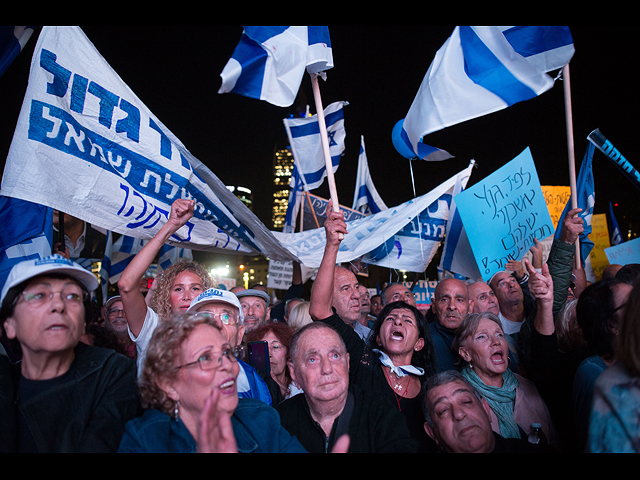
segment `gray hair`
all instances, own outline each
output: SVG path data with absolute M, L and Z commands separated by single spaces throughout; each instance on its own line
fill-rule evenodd
M 447 371 L 441 372 L 429 378 L 422 388 L 421 397 L 421 405 L 423 414 L 427 423 L 433 428 L 433 423 L 427 400 L 428 395 L 430 391 L 440 386 L 459 381 L 466 385 L 479 401 L 481 401 L 482 397 L 475 388 L 461 373 L 456 370 L 451 370 Z

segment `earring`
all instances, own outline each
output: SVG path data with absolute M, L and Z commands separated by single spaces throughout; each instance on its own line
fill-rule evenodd
M 177 422 L 180 418 L 179 417 L 179 401 L 176 401 L 174 407 L 174 418 Z

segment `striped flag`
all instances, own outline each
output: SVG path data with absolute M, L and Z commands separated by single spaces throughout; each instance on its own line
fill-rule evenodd
M 354 198 L 352 209 L 367 214 L 374 214 L 388 209 L 388 208 L 378 193 L 375 187 L 370 173 L 364 140 L 364 136 L 361 136 L 361 145 Z
M 592 220 L 595 204 L 595 184 L 592 166 L 595 145 L 590 142 L 581 165 L 576 184 L 577 207 L 583 210 L 579 215 L 583 220 L 584 231 L 579 237 L 582 265 L 586 265 L 589 260 L 589 255 L 594 247 L 594 243 L 589 237 L 592 232 Z M 571 208 L 572 202 L 570 198 L 559 220 L 554 238 L 559 239 L 561 236 L 564 219 Z
M 235 93 L 248 97 L 266 101 L 276 106 L 287 107 L 292 105 L 297 95 L 305 72 L 319 74 L 333 67 L 333 58 L 328 26 L 245 26 L 241 39 L 232 56 L 221 74 L 222 85 L 218 93 Z
M 283 119 L 291 145 L 294 161 L 298 168 L 298 172 L 301 176 L 306 191 L 311 191 L 321 186 L 327 174 L 318 117 L 316 114 L 312 117 Z M 328 106 L 324 111 L 331 158 L 334 174 L 338 169 L 340 161 L 345 151 L 345 142 L 346 134 L 343 107 L 349 104 L 346 102 L 337 102 Z
M 611 239 L 611 245 L 614 246 L 621 244 L 623 241 L 620 229 L 616 218 L 614 214 L 612 202 L 609 203 L 610 210 L 610 214 L 612 225 L 612 229 L 613 231 Z
M 44 258 L 51 255 L 53 242 L 53 232 L 52 228 L 53 216 L 53 210 L 45 206 L 22 200 L 4 196 L 0 196 L 0 289 L 4 284 L 7 277 L 13 266 L 23 261 Z
M 34 31 L 35 26 L 0 26 L 0 76 L 2 76 L 27 43 Z
M 403 129 L 411 149 L 418 153 L 423 137 L 438 130 L 507 108 L 517 103 L 535 98 L 553 87 L 554 81 L 546 72 L 566 66 L 575 52 L 572 36 L 567 26 L 528 26 L 510 27 L 488 26 L 458 26 L 437 54 L 404 121 Z

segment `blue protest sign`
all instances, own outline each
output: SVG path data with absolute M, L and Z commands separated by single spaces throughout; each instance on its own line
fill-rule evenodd
M 503 270 L 509 260 L 521 260 L 534 244 L 534 238 L 542 240 L 555 233 L 555 229 L 546 204 L 531 152 L 528 147 L 522 154 L 477 184 L 455 197 L 456 203 L 481 275 L 486 282 L 496 273 Z
M 611 265 L 620 265 L 624 266 L 630 264 L 640 264 L 640 238 L 638 238 L 633 240 L 605 249 L 605 253 Z

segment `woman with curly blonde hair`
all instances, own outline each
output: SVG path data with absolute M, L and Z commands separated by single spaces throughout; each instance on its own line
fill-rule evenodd
M 121 275 L 118 285 L 132 339 L 136 344 L 138 356 L 138 370 L 141 371 L 150 339 L 159 322 L 166 320 L 172 313 L 186 313 L 192 302 L 198 295 L 212 287 L 212 279 L 202 266 L 194 262 L 186 261 L 180 262 L 165 270 L 161 278 L 156 280 L 155 290 L 149 306 L 138 287 L 141 280 L 166 242 L 193 217 L 194 201 L 179 199 L 174 202 L 168 220 L 155 235 L 133 259 Z

